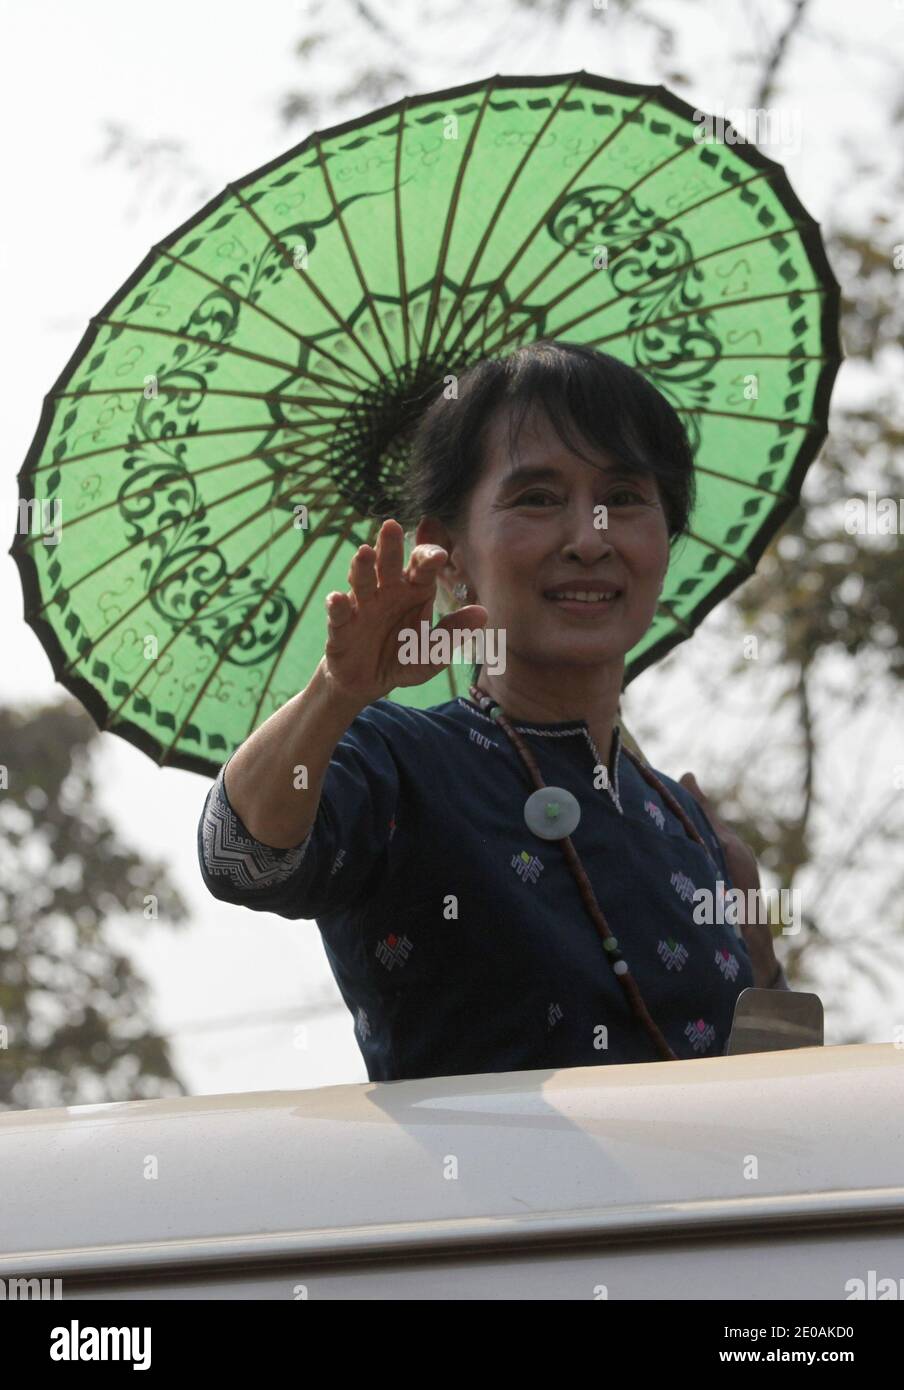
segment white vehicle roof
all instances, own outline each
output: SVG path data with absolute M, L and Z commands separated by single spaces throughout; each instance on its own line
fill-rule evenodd
M 904 1211 L 904 1050 L 887 1044 L 804 1049 L 687 1061 L 479 1075 L 4 1113 L 0 1118 L 3 1188 L 0 1274 L 96 1269 L 251 1256 L 430 1249 L 587 1232 L 637 1233 L 821 1220 L 823 1216 Z

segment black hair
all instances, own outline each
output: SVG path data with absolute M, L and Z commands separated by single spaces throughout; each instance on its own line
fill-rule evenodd
M 562 444 L 592 464 L 586 453 L 587 444 L 607 451 L 630 473 L 655 477 L 662 498 L 671 544 L 686 534 L 695 499 L 693 451 L 683 423 L 672 404 L 642 373 L 615 357 L 582 344 L 543 338 L 519 348 L 503 358 L 485 358 L 462 372 L 451 397 L 441 385 L 416 425 L 411 437 L 408 467 L 395 515 L 408 530 L 424 516 L 434 517 L 451 529 L 463 522 L 469 499 L 484 467 L 487 429 L 500 408 L 510 406 L 509 448 L 513 450 L 529 411 L 541 406 Z
M 398 519 L 408 528 L 425 515 L 434 516 L 450 527 L 460 522 L 483 467 L 486 429 L 500 406 L 512 405 L 509 440 L 513 446 L 531 407 L 542 406 L 560 440 L 582 458 L 588 442 L 611 453 L 630 472 L 656 476 L 672 541 L 685 534 L 694 499 L 693 454 L 683 423 L 666 397 L 642 374 L 619 359 L 583 345 L 540 339 L 503 358 L 481 360 L 458 377 L 456 396 L 438 395 L 424 412 L 414 430 Z

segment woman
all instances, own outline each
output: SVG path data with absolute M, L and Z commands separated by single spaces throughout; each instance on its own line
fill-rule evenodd
M 718 1055 L 724 1051 L 737 994 L 752 983 L 784 987 L 768 928 L 701 921 L 696 890 L 759 886 L 755 859 L 734 834 L 714 821 L 694 780 L 644 772 L 623 750 L 617 719 L 625 658 L 652 621 L 673 546 L 686 531 L 693 498 L 692 454 L 679 416 L 647 379 L 616 359 L 581 346 L 545 340 L 473 367 L 460 378 L 456 396 L 434 399 L 415 435 L 402 519 L 418 528 L 407 565 L 400 522 L 385 520 L 374 547 L 360 545 L 349 568 L 350 592 L 327 595 L 328 635 L 324 655 L 307 687 L 253 732 L 222 769 L 206 801 L 199 829 L 201 872 L 214 897 L 292 918 L 315 918 L 372 1080 Z M 471 695 L 415 711 L 386 698 L 392 690 L 435 677 L 438 667 L 401 659 L 405 633 L 432 621 L 438 588 L 461 603 L 437 625 L 454 633 L 489 626 L 504 634 L 505 661 L 475 669 Z

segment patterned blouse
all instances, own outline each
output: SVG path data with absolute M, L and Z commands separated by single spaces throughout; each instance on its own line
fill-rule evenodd
M 273 849 L 253 838 L 228 803 L 222 768 L 206 798 L 197 833 L 202 878 L 215 898 L 289 918 L 316 920 L 335 980 L 350 1012 L 371 1081 L 659 1060 L 650 1039 L 631 1013 L 558 841 L 538 838 L 525 821 L 524 804 L 535 788 L 508 737 L 469 700 L 460 697 L 421 711 L 381 698 L 359 714 L 338 743 L 325 776 L 317 816 L 305 840 L 294 849 Z M 754 981 L 748 950 L 719 897 L 732 887 L 721 846 L 707 817 L 689 791 L 660 771 L 658 777 L 682 804 L 711 849 L 717 869 L 624 754 L 616 726 L 611 780 L 584 721 L 528 723 L 511 721 L 529 744 L 547 785 L 568 789 L 578 800 L 581 818 L 571 836 L 597 897 L 654 1020 L 679 1058 L 717 1056 L 725 1050 L 737 995 Z M 709 890 L 713 907 L 705 921 L 698 890 Z

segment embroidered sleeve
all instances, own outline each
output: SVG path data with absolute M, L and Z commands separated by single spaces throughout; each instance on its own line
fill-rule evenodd
M 267 846 L 252 836 L 231 806 L 225 787 L 225 764 L 220 770 L 205 803 L 201 824 L 201 861 L 205 876 L 240 892 L 264 892 L 281 886 L 289 880 L 303 861 L 312 836 L 311 830 L 300 845 L 294 848 L 280 849 Z
M 381 709 L 379 701 L 358 715 L 336 746 L 322 785 L 317 815 L 307 837 L 297 846 L 287 849 L 270 848 L 253 837 L 229 803 L 222 768 L 207 797 L 198 827 L 198 854 L 202 878 L 213 897 L 293 919 L 315 919 L 324 914 L 357 907 L 366 900 L 371 887 L 387 869 L 399 805 L 400 779 L 394 744 L 400 725 L 397 717 Z

